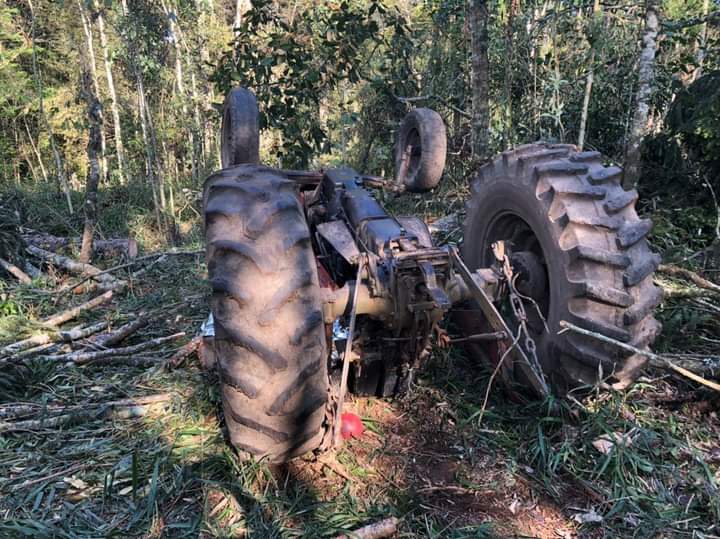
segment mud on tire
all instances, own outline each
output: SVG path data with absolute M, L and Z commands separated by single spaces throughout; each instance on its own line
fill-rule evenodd
M 212 291 L 211 305 L 215 323 L 215 345 L 225 419 L 232 443 L 241 451 L 272 462 L 283 462 L 318 447 L 324 432 L 325 407 L 328 397 L 327 354 L 318 277 L 307 224 L 293 183 L 271 169 L 255 165 L 243 165 L 221 171 L 208 178 L 205 185 L 205 222 L 208 268 Z
M 558 336 L 559 321 L 563 320 L 643 349 L 648 348 L 660 331 L 660 325 L 653 316 L 653 311 L 662 300 L 661 290 L 652 283 L 652 276 L 660 261 L 659 256 L 651 252 L 645 238 L 652 225 L 649 220 L 639 219 L 635 210 L 637 191 L 626 191 L 620 186 L 622 170 L 613 166 L 605 167 L 599 152 L 579 152 L 571 145 L 531 144 L 505 153 L 482 167 L 472 186 L 472 197 L 468 204 L 464 233 L 463 256 L 470 268 L 487 267 L 491 260 L 490 244 L 503 237 L 491 237 L 501 221 L 515 215 L 533 231 L 542 249 L 549 289 L 546 316 L 549 330 L 537 339 L 539 360 L 552 385 L 561 393 L 577 386 L 596 383 L 600 379 L 617 388 L 626 387 L 637 378 L 647 360 L 642 356 L 625 352 L 592 338 L 568 332 Z

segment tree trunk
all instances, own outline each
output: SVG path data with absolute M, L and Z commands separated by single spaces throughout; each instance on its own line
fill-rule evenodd
M 158 185 L 155 173 L 155 160 L 154 156 L 155 150 L 149 132 L 149 128 L 147 120 L 148 116 L 146 109 L 147 105 L 144 90 L 144 86 L 141 74 L 136 69 L 136 79 L 138 99 L 138 109 L 141 126 L 141 130 L 146 157 L 146 173 L 152 190 L 154 211 L 158 228 L 161 232 L 164 228 L 161 214 L 162 210 L 160 204 L 158 196 Z
M 88 61 L 95 95 L 98 100 L 98 104 L 100 104 L 100 90 L 97 72 L 97 65 L 94 47 L 91 23 L 90 18 L 86 13 L 81 0 L 77 0 L 81 21 L 86 39 L 86 46 L 88 57 Z M 105 181 L 108 173 L 106 157 L 107 153 L 106 148 L 106 142 L 104 130 L 100 130 L 100 152 L 99 156 L 100 170 L 100 175 Z
M 594 50 L 590 55 L 590 63 L 586 77 L 586 81 L 581 116 L 577 145 L 580 150 L 583 149 L 585 141 L 588 115 L 590 101 L 594 77 L 594 69 L 593 65 L 594 61 Z
M 44 106 L 42 80 L 37 60 L 37 53 L 35 43 L 35 18 L 34 7 L 32 0 L 28 0 L 31 16 L 32 64 L 39 104 L 39 118 L 48 132 L 49 139 L 55 162 L 57 177 L 61 188 L 65 196 L 69 212 L 72 216 L 74 212 L 71 196 L 70 189 L 62 160 L 56 146 L 52 130 L 44 111 Z
M 86 189 L 84 207 L 84 226 L 79 259 L 80 263 L 89 263 L 92 256 L 93 242 L 97 220 L 97 195 L 100 173 L 99 154 L 101 150 L 101 138 L 103 119 L 100 104 L 96 95 L 93 91 L 91 68 L 86 63 L 82 68 L 80 93 L 87 105 L 87 109 L 89 129 L 89 136 L 87 151 L 89 167 L 86 182 Z
M 581 114 L 581 118 L 577 144 L 581 151 L 584 146 L 586 136 L 588 115 L 593 83 L 594 83 L 595 45 L 596 36 L 589 36 L 589 43 L 590 49 L 588 71 L 586 77 L 586 83 L 582 109 Z M 596 32 L 601 15 L 601 8 L 599 0 L 595 0 L 593 7 L 593 31 Z
M 637 185 L 640 175 L 641 169 L 641 145 L 643 137 L 647 131 L 651 96 L 654 77 L 655 58 L 657 46 L 656 40 L 659 29 L 659 19 L 655 0 L 647 0 L 646 7 L 644 32 L 642 40 L 643 44 L 638 62 L 638 89 L 636 94 L 634 115 L 632 120 L 629 138 L 627 142 L 624 168 L 623 185 L 626 189 Z
M 180 100 L 183 122 L 184 123 L 188 117 L 187 95 L 185 90 L 180 39 L 176 21 L 176 10 L 171 9 L 171 5 L 168 1 L 163 0 L 162 5 L 168 20 L 169 39 L 173 43 L 175 55 L 175 73 L 177 94 Z M 194 183 L 198 181 L 198 174 L 195 147 L 195 138 L 192 126 L 188 131 L 188 143 L 191 160 L 191 172 Z
M 471 135 L 473 155 L 479 159 L 487 158 L 489 143 L 489 105 L 488 101 L 489 93 L 488 26 L 489 15 L 486 0 L 469 0 L 469 17 L 471 37 L 472 91 L 472 117 L 471 121 L 472 129 Z
M 514 63 L 514 42 L 513 38 L 514 26 L 514 20 L 518 5 L 519 0 L 510 0 L 507 6 L 508 12 L 505 28 L 505 53 L 507 60 L 507 68 L 504 75 L 505 109 L 505 118 L 503 132 L 503 144 L 506 149 L 512 145 L 513 122 L 512 100 L 513 72 L 512 67 Z
M 235 11 L 235 15 L 233 23 L 233 29 L 235 33 L 242 23 L 242 19 L 244 14 L 247 10 L 247 0 L 236 0 Z
M 119 180 L 121 184 L 126 184 L 125 169 L 124 145 L 121 126 L 117 93 L 115 88 L 114 79 L 112 71 L 112 60 L 110 56 L 107 37 L 105 30 L 103 14 L 103 10 L 98 10 L 94 0 L 93 1 L 93 8 L 97 13 L 96 18 L 101 46 L 103 50 L 103 56 L 108 89 L 111 100 L 111 107 L 115 139 L 115 145 Z
M 38 161 L 41 171 L 43 178 L 47 183 L 48 177 L 47 172 L 42 159 L 42 156 L 31 134 L 26 118 L 23 118 L 24 123 L 27 135 L 34 153 Z
M 702 74 L 704 61 L 707 53 L 707 38 L 708 24 L 706 20 L 702 23 L 700 34 L 698 38 L 695 56 L 696 62 L 696 66 L 692 76 L 692 81 L 697 80 Z M 706 19 L 709 12 L 709 0 L 703 0 L 703 18 Z

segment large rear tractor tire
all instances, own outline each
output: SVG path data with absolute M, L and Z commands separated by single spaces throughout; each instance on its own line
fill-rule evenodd
M 215 348 L 225 419 L 232 442 L 240 452 L 272 462 L 283 462 L 318 447 L 324 434 L 325 409 L 328 397 L 327 353 L 318 276 L 308 228 L 296 190 L 297 185 L 268 168 L 255 165 L 243 165 L 217 172 L 206 180 L 205 226 L 209 277 L 212 287 L 211 303 L 215 326 Z
M 605 167 L 599 152 L 579 152 L 571 145 L 531 144 L 509 151 L 483 166 L 473 184 L 464 230 L 463 257 L 470 268 L 488 267 L 493 263 L 492 243 L 504 239 L 514 254 L 511 258 L 513 269 L 518 276 L 518 290 L 537 302 L 542 318 L 531 300 L 525 304 L 540 363 L 547 378 L 558 393 L 563 394 L 572 389 L 601 382 L 616 388 L 625 388 L 636 380 L 648 359 L 638 354 L 631 354 L 593 338 L 568 331 L 558 335 L 562 320 L 646 350 L 660 331 L 660 325 L 653 316 L 653 311 L 662 300 L 661 290 L 653 284 L 652 276 L 660 261 L 659 256 L 651 252 L 645 238 L 652 226 L 649 220 L 639 219 L 635 209 L 637 191 L 625 191 L 621 186 L 621 169 L 613 166 Z M 465 312 L 463 324 L 473 325 L 472 315 Z

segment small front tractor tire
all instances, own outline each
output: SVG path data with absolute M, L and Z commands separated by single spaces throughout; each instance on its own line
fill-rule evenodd
M 599 152 L 579 152 L 571 145 L 531 144 L 507 152 L 482 167 L 473 185 L 464 229 L 463 258 L 470 268 L 489 267 L 494 261 L 491 244 L 504 239 L 518 255 L 511 259 L 514 271 L 529 267 L 536 278 L 530 287 L 540 296 L 535 299 L 547 322 L 536 319 L 538 359 L 546 376 L 558 393 L 563 394 L 575 387 L 603 382 L 616 388 L 625 388 L 638 377 L 648 358 L 638 354 L 631 354 L 593 338 L 568 331 L 558 335 L 561 320 L 646 350 L 660 331 L 660 325 L 653 316 L 653 311 L 662 300 L 662 292 L 651 280 L 661 258 L 651 251 L 645 238 L 652 226 L 649 220 L 639 218 L 635 210 L 637 191 L 625 191 L 621 185 L 621 168 L 605 166 Z M 530 320 L 537 307 L 529 301 L 524 307 Z M 465 312 L 463 324 L 472 325 L 471 315 Z M 522 290 L 523 294 L 532 296 L 533 290 Z
M 244 165 L 219 171 L 206 180 L 205 224 L 208 268 L 212 291 L 211 304 L 215 327 L 215 350 L 225 418 L 231 441 L 239 451 L 272 462 L 284 462 L 318 447 L 323 437 L 328 390 L 326 341 L 318 276 L 307 224 L 294 184 L 268 167 Z
M 423 192 L 431 190 L 439 183 L 445 166 L 447 143 L 445 123 L 437 112 L 428 108 L 418 108 L 409 112 L 405 117 L 399 128 L 395 149 L 395 182 L 405 187 L 409 192 Z
M 226 168 L 243 164 L 259 164 L 259 110 L 255 95 L 248 89 L 241 87 L 236 87 L 227 94 L 223 106 L 223 112 L 221 130 L 221 167 Z

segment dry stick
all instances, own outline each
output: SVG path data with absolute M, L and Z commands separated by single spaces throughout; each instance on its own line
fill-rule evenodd
M 184 345 L 167 360 L 166 364 L 166 368 L 170 369 L 177 368 L 183 360 L 198 350 L 202 342 L 202 335 L 198 335 Z
M 4 259 L 0 258 L 0 266 L 11 274 L 19 280 L 22 284 L 28 284 L 32 282 L 32 278 L 18 267 Z
M 101 403 L 97 405 L 103 407 L 98 412 L 86 409 L 92 405 L 88 405 L 79 410 L 49 418 L 5 422 L 0 424 L 0 432 L 14 432 L 56 427 L 72 422 L 79 422 L 110 418 L 115 419 L 125 419 L 144 416 L 154 404 L 161 404 L 171 399 L 169 397 L 164 399 L 152 401 L 142 404 L 128 399 L 121 404 L 115 403 Z
M 54 326 L 58 326 L 77 317 L 83 312 L 99 306 L 111 300 L 113 296 L 113 291 L 110 290 L 78 306 L 56 314 L 44 320 L 45 324 Z
M 106 328 L 108 324 L 104 321 L 84 327 L 79 327 L 73 328 L 67 331 L 59 331 L 59 337 L 64 341 L 69 342 L 85 338 L 98 332 Z
M 101 270 L 95 275 L 98 276 L 110 273 L 122 269 L 134 266 L 143 261 L 153 258 L 164 258 L 170 255 L 176 256 L 187 255 L 196 255 L 203 254 L 205 250 L 196 250 L 192 251 L 171 251 L 155 253 L 135 258 L 132 261 L 115 266 L 104 270 Z M 65 288 L 60 292 L 76 288 L 88 280 L 94 278 L 94 276 L 87 276 L 76 283 Z M 140 275 L 144 270 L 140 270 L 133 275 L 134 277 Z
M 720 392 L 720 384 L 706 379 L 686 369 L 676 365 L 666 358 L 621 342 L 598 333 L 593 332 L 579 327 L 573 324 L 563 320 L 559 323 L 563 329 L 560 333 L 569 330 L 601 341 L 649 358 L 657 362 L 657 366 L 671 370 L 701 384 Z
M 79 364 L 84 364 L 105 358 L 117 356 L 126 356 L 134 354 L 159 345 L 185 336 L 185 332 L 180 332 L 172 335 L 153 339 L 139 344 L 122 348 L 110 349 L 91 352 L 75 352 L 67 354 L 45 356 L 44 359 L 51 361 L 72 362 Z
M 0 419 L 12 419 L 21 416 L 30 415 L 36 413 L 42 409 L 42 405 L 32 404 L 20 404 L 3 407 L 0 407 Z
M 397 527 L 399 523 L 399 519 L 395 517 L 391 517 L 369 525 L 362 527 L 347 534 L 338 535 L 335 539 L 380 539 L 392 536 L 397 532 Z
M 71 329 L 67 331 L 61 331 L 55 334 L 40 334 L 11 344 L 1 349 L 0 350 L 0 356 L 10 355 L 9 360 L 18 359 L 25 355 L 29 355 L 45 349 L 40 347 L 57 342 L 61 340 L 69 342 L 87 337 L 102 330 L 107 326 L 107 322 L 101 322 L 84 328 L 80 326 Z
M 162 263 L 167 259 L 167 255 L 164 254 L 156 259 L 146 266 L 134 272 L 130 275 L 130 279 L 136 279 L 148 271 L 153 267 L 158 264 Z
M 521 328 L 509 348 L 507 348 L 501 357 L 491 375 L 488 384 L 481 409 L 478 416 L 478 425 L 481 425 L 488 401 L 491 389 L 495 378 L 501 369 L 506 358 L 517 345 L 521 335 Z
M 332 442 L 333 446 L 339 446 L 341 434 L 341 419 L 349 372 L 349 366 L 352 354 L 352 344 L 355 328 L 358 298 L 359 289 L 362 284 L 362 273 L 366 263 L 366 259 L 364 257 L 359 260 L 358 268 L 352 300 L 351 313 L 348 332 L 343 358 L 343 364 L 337 405 L 336 407 L 335 420 Z
M 53 340 L 54 336 L 45 333 L 32 336 L 8 345 L 1 349 L 0 350 L 0 356 L 11 355 L 28 348 L 49 343 Z
M 34 430 L 42 428 L 51 428 L 65 425 L 73 421 L 79 421 L 92 420 L 98 412 L 81 411 L 71 414 L 61 415 L 45 419 L 29 420 L 0 423 L 0 433 Z
M 712 282 L 702 277 L 696 273 L 690 270 L 673 265 L 661 264 L 657 271 L 660 273 L 677 277 L 681 277 L 692 282 L 698 287 L 718 293 L 720 293 L 720 285 Z
M 99 347 L 105 348 L 117 344 L 139 329 L 147 325 L 148 323 L 148 315 L 141 313 L 138 318 L 128 323 L 109 333 L 96 336 L 91 340 L 90 344 Z
M 101 270 L 90 264 L 78 262 L 70 258 L 54 253 L 45 250 L 29 244 L 26 248 L 28 252 L 44 260 L 62 268 L 70 272 L 95 279 L 101 282 L 115 281 L 114 277 L 107 275 Z
M 180 394 L 167 392 L 157 394 L 96 403 L 86 403 L 69 406 L 48 406 L 34 403 L 30 404 L 25 403 L 17 405 L 8 405 L 0 406 L 0 418 L 11 418 L 24 415 L 36 414 L 41 412 L 56 415 L 64 415 L 77 410 L 83 410 L 92 407 L 115 407 L 148 405 L 171 400 L 174 396 Z
M 52 474 L 37 479 L 26 481 L 14 488 L 20 489 L 25 488 L 32 485 L 44 482 L 59 476 L 68 476 L 72 473 L 87 466 L 93 466 L 92 461 L 89 462 L 81 463 L 72 466 L 68 468 Z

